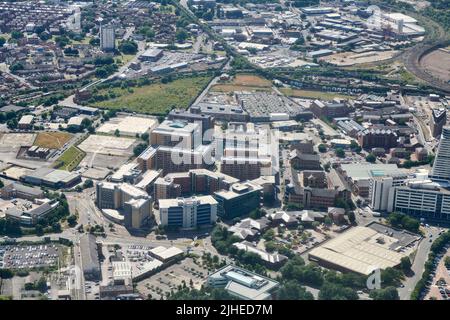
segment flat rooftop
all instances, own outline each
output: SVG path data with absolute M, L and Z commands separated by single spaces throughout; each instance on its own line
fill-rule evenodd
M 398 239 L 389 236 L 378 232 L 371 228 L 358 226 L 350 229 L 342 234 L 320 246 L 312 250 L 309 254 L 309 258 L 338 268 L 354 272 L 365 275 L 369 275 L 374 270 L 378 268 L 385 269 L 389 267 L 394 267 L 400 264 L 400 260 L 407 255 L 390 249 L 393 247 L 397 247 L 396 244 L 400 245 Z
M 214 286 L 215 283 L 225 283 L 225 289 L 231 294 L 246 300 L 266 300 L 270 298 L 270 292 L 274 289 L 279 286 L 279 283 L 271 279 L 249 271 L 233 265 L 229 265 L 208 276 L 208 283 Z
M 354 180 L 361 180 L 368 179 L 374 177 L 378 177 L 405 174 L 409 171 L 404 169 L 398 168 L 397 164 L 382 164 L 358 163 L 356 164 L 341 164 L 341 169 L 346 172 L 347 176 L 352 178 Z

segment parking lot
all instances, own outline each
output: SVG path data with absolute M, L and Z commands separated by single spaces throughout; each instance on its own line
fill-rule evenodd
M 433 262 L 434 267 L 437 269 L 432 273 L 433 279 L 432 281 L 427 283 L 429 286 L 429 291 L 424 300 L 436 299 L 437 300 L 450 300 L 450 268 L 447 268 L 444 261 L 446 256 L 450 256 L 450 249 L 447 249 L 446 254 L 442 255 L 438 255 Z
M 138 282 L 137 288 L 138 292 L 147 297 L 158 300 L 163 297 L 172 290 L 172 291 L 176 292 L 180 286 L 184 284 L 189 287 L 191 284 L 195 289 L 200 289 L 203 283 L 206 281 L 208 272 L 202 267 L 194 263 L 193 258 L 187 258 L 182 261 L 177 263 L 158 273 L 142 281 Z
M 27 269 L 47 267 L 55 266 L 60 255 L 60 248 L 53 244 L 48 244 L 44 245 L 13 246 L 13 245 L 0 246 L 0 268 L 11 269 Z

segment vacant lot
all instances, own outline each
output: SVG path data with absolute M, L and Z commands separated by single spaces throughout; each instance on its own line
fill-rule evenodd
M 59 169 L 64 170 L 71 171 L 77 167 L 86 154 L 81 150 L 76 147 L 72 146 L 64 152 L 55 162 L 54 167 L 56 167 Z
M 428 73 L 444 81 L 450 81 L 450 50 L 444 49 L 440 49 L 431 52 L 423 57 L 420 62 L 420 63 Z
M 340 66 L 352 66 L 352 65 L 368 63 L 376 62 L 392 58 L 398 51 L 390 50 L 392 51 L 381 51 L 383 52 L 374 51 L 357 54 L 350 52 L 339 53 L 324 57 L 319 59 L 335 65 Z
M 173 108 L 187 108 L 209 81 L 210 77 L 191 77 L 193 78 L 178 79 L 166 84 L 158 83 L 140 87 L 135 87 L 126 89 L 116 88 L 100 90 L 99 95 L 115 95 L 116 97 L 112 99 L 94 103 L 93 106 L 102 108 L 113 109 L 125 109 L 129 111 L 152 114 L 165 114 Z
M 211 89 L 212 91 L 221 92 L 244 91 L 270 91 L 272 86 L 270 81 L 256 75 L 246 74 L 239 74 L 234 77 L 231 81 L 214 85 Z
M 80 149 L 88 153 L 99 153 L 108 155 L 127 156 L 132 156 L 132 147 L 136 139 L 132 138 L 119 137 L 102 135 L 91 135 L 79 145 Z
M 280 91 L 286 95 L 289 96 L 293 97 L 315 99 L 330 100 L 334 98 L 342 98 L 344 99 L 349 98 L 351 97 L 343 94 L 328 92 L 324 92 L 308 90 L 304 90 L 288 88 L 281 88 Z
M 34 142 L 34 145 L 45 148 L 54 149 L 58 149 L 63 147 L 65 143 L 67 143 L 72 137 L 72 135 L 68 133 L 64 132 L 39 132 Z

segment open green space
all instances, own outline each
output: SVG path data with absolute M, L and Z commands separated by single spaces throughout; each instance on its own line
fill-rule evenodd
M 96 93 L 96 96 L 103 97 L 104 100 L 93 103 L 91 106 L 108 109 L 123 109 L 140 113 L 157 114 L 165 114 L 173 108 L 187 108 L 204 88 L 210 80 L 210 77 L 204 76 L 178 79 L 171 82 L 165 83 L 158 83 L 136 87 L 122 88 L 120 87 L 107 89 L 103 89 Z M 105 95 L 111 98 L 104 99 Z
M 76 168 L 81 161 L 85 156 L 86 155 L 83 151 L 76 147 L 72 146 L 68 149 L 55 161 L 54 166 L 56 168 L 63 170 L 71 171 Z
M 331 100 L 335 98 L 339 98 L 346 99 L 351 98 L 351 96 L 343 94 L 336 93 L 330 92 L 325 92 L 308 90 L 304 90 L 288 88 L 281 88 L 280 91 L 287 96 L 294 97 L 313 99 L 330 100 Z

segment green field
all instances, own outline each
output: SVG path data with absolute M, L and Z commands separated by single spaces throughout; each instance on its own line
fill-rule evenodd
M 325 92 L 308 90 L 304 90 L 288 88 L 281 88 L 280 91 L 287 96 L 294 97 L 313 99 L 331 100 L 335 98 L 338 98 L 347 99 L 352 97 L 344 94 L 342 94 L 329 92 Z
M 76 168 L 81 161 L 84 157 L 85 157 L 86 153 L 76 147 L 72 146 L 68 149 L 55 161 L 54 166 L 56 168 L 63 170 L 71 171 Z
M 111 92 L 118 97 L 94 103 L 91 106 L 108 109 L 123 109 L 140 113 L 157 114 L 165 114 L 173 108 L 187 108 L 211 79 L 205 76 L 196 77 L 179 79 L 165 84 L 157 83 L 140 87 L 135 87 L 124 89 L 120 88 L 104 89 L 99 91 L 97 95 L 111 95 Z

